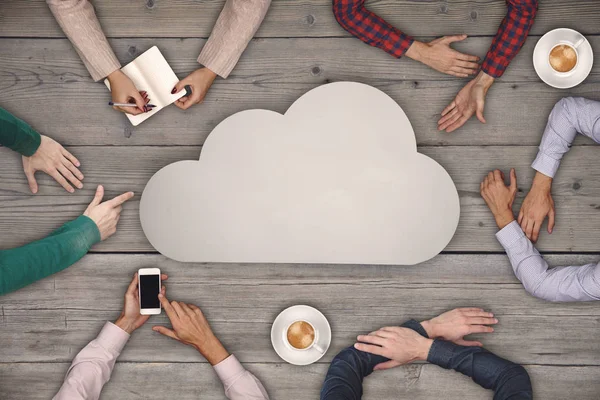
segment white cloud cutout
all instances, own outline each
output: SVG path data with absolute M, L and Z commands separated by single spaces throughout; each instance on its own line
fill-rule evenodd
M 433 258 L 449 243 L 456 229 L 460 213 L 459 197 L 451 177 L 436 161 L 417 152 L 414 130 L 400 106 L 384 93 L 367 85 L 349 82 L 339 82 L 318 87 L 301 96 L 284 115 L 266 110 L 246 110 L 228 117 L 213 130 L 202 149 L 199 161 L 180 161 L 164 167 L 151 178 L 143 193 L 140 206 L 141 223 L 148 240 L 161 253 L 175 260 L 187 262 L 244 262 L 366 264 L 415 264 Z

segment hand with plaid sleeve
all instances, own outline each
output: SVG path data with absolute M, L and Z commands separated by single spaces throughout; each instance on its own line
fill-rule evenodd
M 451 132 L 459 128 L 475 114 L 481 123 L 486 123 L 483 113 L 486 94 L 496 78 L 501 77 L 506 69 L 523 45 L 533 24 L 538 6 L 538 0 L 506 0 L 508 11 L 500 26 L 489 50 L 482 64 L 480 73 L 459 92 L 455 98 L 442 112 L 442 116 L 438 122 L 438 129 Z
M 342 27 L 353 35 L 369 45 L 380 48 L 398 59 L 404 55 L 423 63 L 440 72 L 460 77 L 466 77 L 477 74 L 479 68 L 479 57 L 458 52 L 450 47 L 451 43 L 466 39 L 466 35 L 445 36 L 426 43 L 418 41 L 397 29 L 375 14 L 365 8 L 365 0 L 333 0 L 333 10 L 335 18 Z

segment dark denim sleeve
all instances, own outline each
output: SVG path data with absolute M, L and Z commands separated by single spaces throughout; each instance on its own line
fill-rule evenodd
M 532 388 L 529 376 L 526 370 L 521 366 L 498 356 L 481 347 L 470 347 L 460 346 L 450 342 L 436 339 L 430 350 L 427 361 L 446 369 L 453 369 L 472 378 L 474 382 L 485 388 L 494 390 L 494 400 L 524 400 L 533 399 Z
M 453 343 L 440 340 L 435 340 L 429 353 L 427 361 L 447 369 L 453 369 L 471 377 L 477 383 L 487 389 L 493 389 L 495 393 L 494 400 L 528 400 L 533 398 L 530 379 L 525 369 L 521 366 L 505 360 L 482 348 L 460 346 Z M 363 394 L 362 383 L 363 379 L 372 373 L 374 366 L 390 360 L 384 357 L 359 351 L 352 346 L 341 351 L 333 360 L 327 373 L 321 393 L 321 400 L 360 400 Z M 429 337 L 421 324 L 414 320 L 410 320 L 401 326 L 412 329 L 425 337 Z
M 379 364 L 390 360 L 384 357 L 360 351 L 351 346 L 341 351 L 332 361 L 326 376 L 321 392 L 320 400 L 360 400 L 363 393 L 362 383 L 364 378 L 372 373 L 374 367 Z M 412 320 L 405 322 L 402 326 L 413 330 L 425 337 L 428 337 L 426 332 L 419 322 Z

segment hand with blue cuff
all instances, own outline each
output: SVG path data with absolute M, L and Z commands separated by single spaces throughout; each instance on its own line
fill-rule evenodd
M 423 361 L 427 359 L 433 340 L 437 338 L 447 340 L 463 346 L 483 346 L 481 342 L 464 340 L 464 336 L 475 333 L 490 333 L 494 331 L 489 325 L 497 324 L 498 320 L 493 318 L 493 314 L 478 308 L 457 308 L 426 321 L 421 322 L 421 326 L 426 331 L 428 338 L 421 335 L 411 329 L 404 327 L 385 327 L 366 335 L 359 335 L 355 348 L 358 350 L 385 357 L 391 360 L 377 365 L 373 370 L 382 370 L 395 367 L 419 360 Z
M 445 369 L 452 369 L 472 378 L 474 382 L 487 389 L 495 391 L 494 400 L 527 400 L 532 399 L 531 383 L 526 370 L 521 366 L 504 359 L 483 348 L 479 342 L 464 340 L 464 336 L 473 333 L 494 331 L 490 326 L 498 322 L 492 314 L 478 308 L 460 308 L 445 313 L 422 323 L 412 320 L 407 321 L 400 327 L 383 328 L 368 335 L 362 335 L 357 338 L 361 342 L 343 350 L 333 358 L 327 374 L 321 392 L 320 400 L 358 400 L 362 398 L 363 390 L 363 380 L 375 370 L 384 370 L 419 360 L 428 362 Z

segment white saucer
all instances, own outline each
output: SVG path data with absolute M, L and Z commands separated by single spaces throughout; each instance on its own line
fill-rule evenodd
M 533 53 L 533 62 L 535 70 L 538 75 L 546 84 L 559 89 L 567 89 L 578 85 L 586 79 L 590 73 L 593 65 L 593 51 L 590 43 L 583 35 L 574 30 L 566 28 L 560 28 L 548 32 L 537 43 Z M 578 56 L 578 64 L 573 70 L 565 74 L 557 74 L 548 62 L 548 55 L 551 49 L 556 45 L 565 41 L 573 43 L 577 43 L 582 37 L 585 41 L 577 48 Z
M 291 364 L 298 365 L 306 365 L 311 364 L 319 360 L 327 351 L 331 342 L 331 328 L 325 316 L 319 311 L 312 307 L 304 305 L 296 305 L 283 310 L 277 317 L 273 323 L 271 331 L 271 339 L 273 347 L 278 355 L 285 361 Z M 294 350 L 287 345 L 284 341 L 284 336 L 289 325 L 298 320 L 304 320 L 308 322 L 318 331 L 317 344 L 324 350 L 323 354 L 313 347 L 306 350 Z

